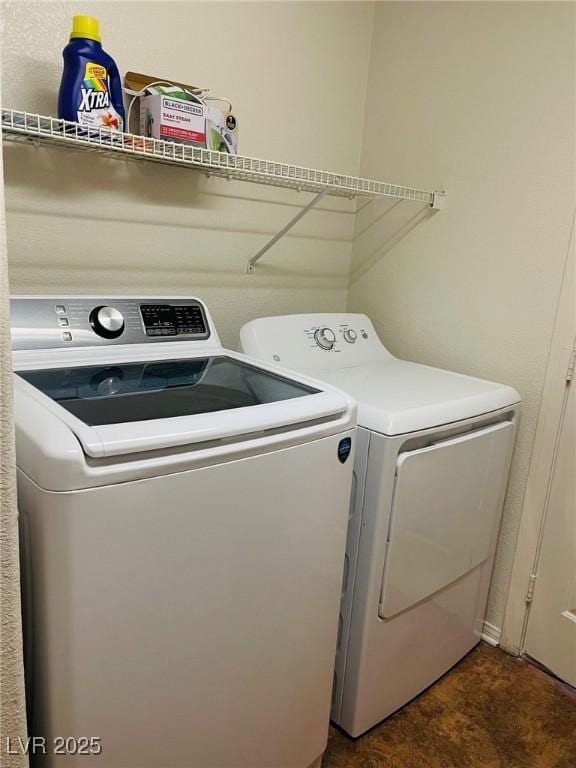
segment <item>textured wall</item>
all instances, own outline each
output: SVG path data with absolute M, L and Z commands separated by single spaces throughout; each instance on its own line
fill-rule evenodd
M 50 150 L 8 146 L 5 153 L 8 242 L 13 292 L 101 292 L 199 295 L 208 302 L 225 343 L 235 345 L 239 326 L 253 316 L 294 311 L 335 311 L 345 308 L 353 229 L 353 209 L 349 201 L 327 200 L 264 258 L 255 276 L 245 275 L 246 260 L 311 198 L 308 193 L 287 192 L 211 179 L 181 169 L 129 163 Z M 349 173 L 358 172 L 373 10 L 372 3 L 95 2 L 2 3 L 5 26 L 2 67 L 5 85 L 4 105 L 54 115 L 62 66 L 61 51 L 67 41 L 73 13 L 92 13 L 100 19 L 103 46 L 114 56 L 122 73 L 132 70 L 196 83 L 232 99 L 240 124 L 241 153 Z
M 490 596 L 488 621 L 501 628 L 530 456 L 574 202 L 574 137 L 575 125 L 574 36 L 575 6 L 571 3 L 377 3 L 361 168 L 362 173 L 432 187 L 444 183 L 450 192 L 448 208 L 440 214 L 416 217 L 409 203 L 393 207 L 370 205 L 358 215 L 348 309 L 369 313 L 393 353 L 414 360 L 512 384 L 521 392 L 524 403 Z
M 9 292 L 4 203 L 3 163 L 0 155 L 0 450 L 0 596 L 0 767 L 5 768 L 24 768 L 28 762 L 17 745 L 26 741 L 26 716 L 24 692 L 20 600 L 19 550 L 16 496 L 16 469 L 14 436 L 11 353 L 11 341 L 9 331 Z M 12 744 L 8 750 L 8 738 Z

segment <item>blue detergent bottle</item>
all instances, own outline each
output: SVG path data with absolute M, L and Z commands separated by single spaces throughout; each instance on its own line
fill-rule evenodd
M 58 114 L 61 119 L 75 121 L 87 127 L 104 127 L 123 132 L 125 124 L 125 114 L 123 102 L 121 78 L 114 60 L 102 49 L 98 20 L 92 16 L 74 16 L 70 41 L 63 51 L 64 67 L 59 93 Z

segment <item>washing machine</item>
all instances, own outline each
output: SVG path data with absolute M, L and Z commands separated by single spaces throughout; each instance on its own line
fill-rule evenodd
M 496 543 L 520 407 L 520 395 L 511 387 L 398 359 L 383 346 L 369 318 L 361 314 L 312 314 L 256 319 L 241 330 L 241 349 L 259 359 L 312 375 L 345 390 L 358 401 L 358 427 L 353 493 L 348 529 L 332 711 L 332 719 L 352 736 L 358 736 L 412 699 L 454 665 L 480 640 Z
M 32 764 L 52 768 L 305 768 L 319 763 L 327 738 L 354 447 L 355 402 L 332 387 L 223 349 L 205 304 L 194 298 L 52 296 L 11 299 L 19 510 L 21 529 L 26 672 Z

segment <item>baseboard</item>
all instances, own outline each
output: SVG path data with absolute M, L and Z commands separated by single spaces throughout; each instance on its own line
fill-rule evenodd
M 491 646 L 496 647 L 500 645 L 501 633 L 501 629 L 490 623 L 485 621 L 483 624 L 482 639 Z

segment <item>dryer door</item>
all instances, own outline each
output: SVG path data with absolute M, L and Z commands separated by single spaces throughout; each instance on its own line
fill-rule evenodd
M 489 557 L 497 530 L 507 477 L 514 432 L 514 422 L 504 421 L 421 449 L 400 453 L 397 460 L 395 487 L 379 610 L 380 618 L 388 618 L 406 609 L 453 582 Z

